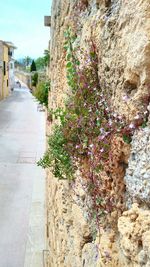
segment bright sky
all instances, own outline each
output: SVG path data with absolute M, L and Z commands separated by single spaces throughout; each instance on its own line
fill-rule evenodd
M 44 49 L 47 49 L 50 36 L 50 28 L 44 26 L 44 15 L 50 15 L 51 8 L 51 4 L 52 0 L 1 0 L 0 7 L 0 40 L 9 41 L 13 42 L 18 49 L 15 52 L 15 58 L 21 58 L 27 56 L 34 58 L 38 57 L 43 55 Z

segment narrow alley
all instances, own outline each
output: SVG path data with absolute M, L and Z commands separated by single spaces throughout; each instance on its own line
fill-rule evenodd
M 45 247 L 45 177 L 45 173 L 36 163 L 43 153 L 45 146 L 45 113 L 37 111 L 37 104 L 35 99 L 27 88 L 24 87 L 20 88 L 15 88 L 11 95 L 0 103 L 0 238 L 0 267 L 19 267 L 42 266 L 42 254 Z

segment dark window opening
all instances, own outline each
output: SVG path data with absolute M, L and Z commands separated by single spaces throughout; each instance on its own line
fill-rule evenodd
M 10 51 L 8 51 L 8 55 L 11 56 L 12 56 L 12 52 Z
M 3 61 L 3 69 L 4 77 L 6 74 L 6 63 L 7 62 Z

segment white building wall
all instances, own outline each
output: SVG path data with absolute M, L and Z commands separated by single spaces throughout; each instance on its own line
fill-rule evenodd
M 15 84 L 14 68 L 14 60 L 10 60 L 9 63 L 9 88 L 12 89 L 14 88 Z

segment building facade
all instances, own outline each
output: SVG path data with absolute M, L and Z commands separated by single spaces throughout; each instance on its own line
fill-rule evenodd
M 14 43 L 8 42 L 7 41 L 8 48 L 9 64 L 8 63 L 9 71 L 9 88 L 10 90 L 14 89 L 15 83 L 14 67 L 14 61 L 15 63 L 14 56 L 14 50 L 17 48 L 12 44 Z
M 3 97 L 2 98 L 3 93 L 3 44 L 1 40 L 0 43 L 0 101 Z
M 13 58 L 15 46 L 10 42 L 5 42 L 0 40 L 0 100 L 3 99 L 9 95 L 11 89 L 15 88 L 14 87 L 15 80 L 14 75 L 14 58 Z
M 3 90 L 2 97 L 4 98 L 8 96 L 9 94 L 9 55 L 8 57 L 9 48 L 5 42 L 3 44 Z

